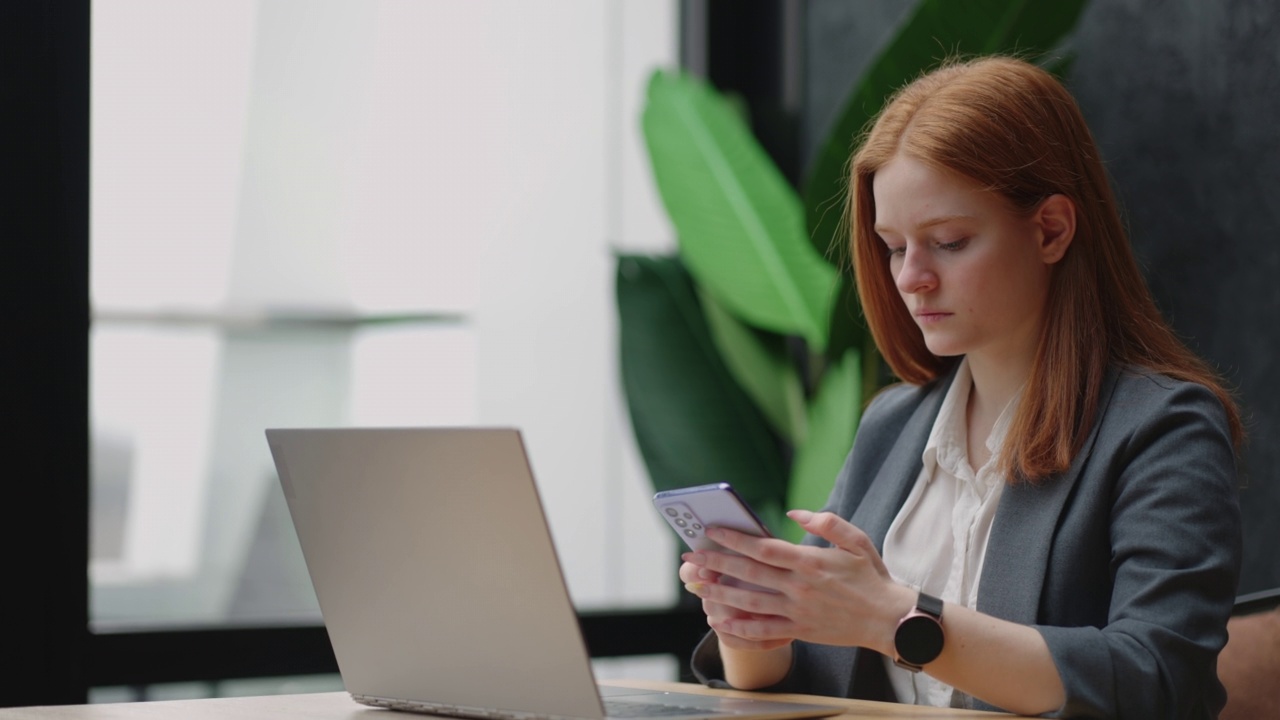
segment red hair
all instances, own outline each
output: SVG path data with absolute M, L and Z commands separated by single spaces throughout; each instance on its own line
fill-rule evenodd
M 911 384 L 930 383 L 957 361 L 933 355 L 901 299 L 889 271 L 887 254 L 873 227 L 876 215 L 872 186 L 875 172 L 900 153 L 940 170 L 955 172 L 1002 196 L 1016 212 L 1029 214 L 1046 197 L 1060 193 L 1073 201 L 1077 212 L 1075 238 L 1052 272 L 1044 321 L 1028 383 L 1008 432 L 1002 461 L 1010 479 L 1038 480 L 1065 471 L 1081 447 L 1097 413 L 1103 378 L 1110 364 L 1132 365 L 1208 387 L 1222 401 L 1237 448 L 1244 432 L 1235 402 L 1208 365 L 1185 347 L 1162 318 L 1138 268 L 1094 140 L 1073 97 L 1052 74 L 1014 58 L 992 57 L 946 64 L 897 91 L 878 116 L 852 161 L 848 207 L 854 268 L 863 311 L 880 352 L 898 377 Z

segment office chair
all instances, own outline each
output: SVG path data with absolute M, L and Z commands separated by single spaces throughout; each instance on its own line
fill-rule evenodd
M 1218 674 L 1228 693 L 1228 700 L 1218 720 L 1253 720 L 1263 718 L 1280 718 L 1280 637 L 1280 588 L 1238 596 L 1228 623 L 1229 640 L 1219 656 Z

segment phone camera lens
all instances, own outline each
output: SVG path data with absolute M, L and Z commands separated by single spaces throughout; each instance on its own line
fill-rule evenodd
M 694 519 L 693 518 L 693 516 L 689 513 L 687 512 L 683 514 L 683 517 L 688 520 Z
M 702 525 L 698 523 L 693 523 L 691 527 L 695 530 L 699 530 L 704 529 Z
M 674 508 L 669 507 L 665 509 L 666 514 L 672 517 L 678 516 L 678 511 Z
M 686 529 L 684 532 L 685 535 L 691 538 L 696 537 L 696 532 L 692 529 Z
M 675 521 L 675 524 L 680 527 L 686 527 L 687 524 L 685 520 L 677 518 Z

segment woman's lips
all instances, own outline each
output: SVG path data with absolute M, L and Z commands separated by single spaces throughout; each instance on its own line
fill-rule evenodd
M 918 323 L 926 324 L 938 322 L 950 317 L 952 313 L 935 310 L 919 310 L 914 313 Z

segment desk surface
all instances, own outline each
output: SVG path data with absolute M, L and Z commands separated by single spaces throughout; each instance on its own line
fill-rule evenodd
M 318 693 L 312 694 L 68 706 L 56 706 L 0 709 L 0 720 L 134 720 L 154 718 L 183 718 L 187 720 L 242 720 L 306 718 L 313 720 L 375 720 L 392 717 L 414 718 L 427 716 L 371 708 L 355 703 L 347 693 Z M 700 693 L 721 694 L 842 706 L 848 709 L 839 718 L 855 719 L 878 718 L 1008 718 L 1013 716 L 960 710 L 931 708 L 803 695 L 764 694 L 710 689 L 697 685 L 650 681 L 610 681 L 606 684 Z

